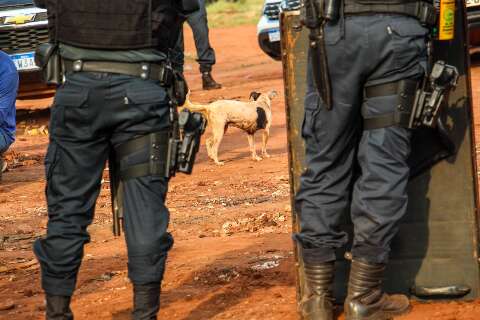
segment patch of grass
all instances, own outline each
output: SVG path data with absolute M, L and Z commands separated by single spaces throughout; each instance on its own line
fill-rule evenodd
M 221 28 L 238 26 L 243 25 L 256 25 L 261 15 L 264 1 L 262 0 L 239 0 L 235 2 L 228 2 L 224 0 L 220 0 L 207 6 L 208 17 L 209 23 L 209 27 L 214 28 Z

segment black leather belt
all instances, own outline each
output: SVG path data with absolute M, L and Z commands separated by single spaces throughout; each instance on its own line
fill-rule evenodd
M 99 61 L 89 61 L 75 60 L 75 61 L 63 59 L 64 68 L 65 72 L 94 72 L 120 74 L 136 77 L 144 79 L 160 81 L 161 85 L 170 86 L 173 81 L 173 71 L 170 65 L 163 63 L 158 64 L 148 63 L 127 63 L 121 62 Z

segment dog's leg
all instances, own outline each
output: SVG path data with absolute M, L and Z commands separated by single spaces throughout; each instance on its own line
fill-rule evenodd
M 207 138 L 206 142 L 206 146 L 208 157 L 212 159 L 213 161 L 214 159 L 214 157 L 212 155 L 212 150 L 213 138 L 212 136 L 208 138 Z
M 257 157 L 255 146 L 255 142 L 254 135 L 252 134 L 248 134 L 248 139 L 250 147 L 251 154 L 252 158 L 254 161 L 258 161 L 262 160 L 262 158 L 258 156 Z
M 262 157 L 269 158 L 270 158 L 270 156 L 267 152 L 266 145 L 267 145 L 270 133 L 270 132 L 269 128 L 266 128 L 262 133 Z
M 217 165 L 224 165 L 224 162 L 219 161 L 218 156 L 218 152 L 220 144 L 223 138 L 224 126 L 223 124 L 222 126 L 218 126 L 212 127 L 213 131 L 211 132 L 213 133 L 211 147 L 211 156 L 214 161 Z

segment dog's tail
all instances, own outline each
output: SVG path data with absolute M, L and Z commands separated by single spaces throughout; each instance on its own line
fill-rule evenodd
M 208 112 L 208 105 L 198 104 L 192 103 L 190 100 L 190 91 L 189 91 L 186 96 L 185 102 L 183 106 L 180 107 L 180 109 L 186 108 L 187 109 L 193 112 L 197 112 L 204 113 L 204 114 Z

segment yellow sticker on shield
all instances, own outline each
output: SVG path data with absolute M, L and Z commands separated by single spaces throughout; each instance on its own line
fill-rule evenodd
M 439 40 L 450 40 L 454 38 L 454 33 L 455 11 L 455 0 L 440 0 L 440 9 L 439 32 Z

